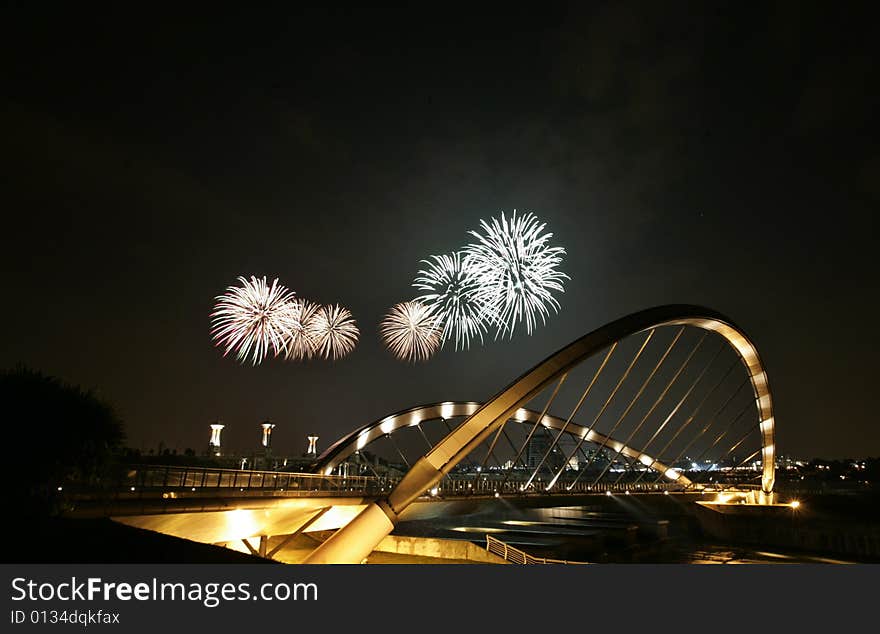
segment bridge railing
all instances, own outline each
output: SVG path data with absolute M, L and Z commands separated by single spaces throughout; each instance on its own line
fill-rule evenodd
M 680 491 L 686 488 L 674 482 L 656 483 L 599 482 L 594 484 L 582 482 L 575 482 L 570 486 L 565 482 L 557 482 L 552 489 L 547 490 L 545 483 L 535 480 L 526 488 L 526 482 L 509 479 L 505 481 L 503 477 L 493 475 L 478 478 L 470 477 L 458 477 L 446 478 L 438 484 L 435 495 L 446 496 L 477 495 L 518 495 L 575 494 L 616 493 L 661 493 L 665 491 Z
M 399 481 L 399 476 L 332 475 L 278 471 L 239 470 L 190 466 L 130 465 L 124 469 L 119 478 L 94 486 L 64 488 L 67 494 L 91 496 L 105 494 L 117 497 L 168 495 L 175 497 L 182 493 L 206 495 L 249 494 L 296 496 L 335 495 L 340 496 L 376 496 L 387 495 Z M 622 483 L 602 482 L 595 484 L 558 482 L 549 492 L 542 481 L 535 480 L 524 488 L 525 482 L 512 479 L 505 480 L 496 474 L 475 476 L 459 474 L 444 478 L 435 489 L 424 492 L 427 498 L 505 495 L 510 496 L 616 493 L 661 493 L 665 491 L 681 491 L 683 487 L 675 483 Z
M 514 564 L 583 564 L 588 562 L 578 562 L 538 557 L 533 556 L 523 551 L 487 534 L 486 537 L 486 548 L 488 552 L 495 554 Z
M 261 490 L 271 491 L 353 493 L 378 493 L 381 488 L 379 480 L 370 476 L 329 476 L 291 472 L 221 469 L 194 467 L 175 467 L 137 466 L 129 472 L 127 480 L 130 485 L 142 490 L 169 489 L 188 489 L 192 490 L 225 489 L 244 491 Z
M 240 470 L 189 466 L 139 465 L 129 465 L 115 478 L 100 483 L 79 487 L 69 485 L 64 488 L 65 494 L 90 497 L 97 495 L 109 495 L 113 497 L 151 496 L 174 497 L 181 493 L 208 495 L 244 493 L 282 494 L 286 496 L 308 495 L 373 496 L 389 491 L 393 483 L 384 479 L 371 476 L 358 476 L 328 475 L 279 471 Z

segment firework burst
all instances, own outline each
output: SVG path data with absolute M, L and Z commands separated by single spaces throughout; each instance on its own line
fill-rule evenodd
M 544 324 L 551 308 L 555 313 L 559 308 L 559 303 L 553 295 L 553 291 L 564 292 L 563 281 L 570 278 L 557 268 L 561 263 L 565 250 L 561 247 L 548 245 L 553 233 L 544 233 L 545 223 L 541 223 L 531 212 L 518 216 L 515 209 L 509 221 L 502 212 L 500 220 L 492 217 L 491 222 L 480 221 L 482 232 L 474 231 L 469 232 L 478 241 L 464 247 L 464 264 L 473 271 L 485 303 L 496 318 L 497 334 L 507 333 L 511 337 L 517 323 L 525 319 L 527 333 L 531 334 L 537 323 L 538 316 Z
M 319 331 L 316 322 L 318 315 L 322 308 L 319 304 L 303 299 L 296 299 L 289 303 L 288 308 L 291 312 L 291 321 L 293 325 L 286 343 L 286 360 L 303 360 L 312 358 L 315 354 L 318 346 L 316 338 Z
M 442 325 L 428 307 L 418 301 L 410 301 L 397 304 L 390 309 L 380 324 L 380 333 L 385 344 L 395 357 L 401 360 L 413 362 L 428 360 L 440 348 Z
M 492 305 L 488 304 L 473 268 L 467 265 L 458 251 L 449 255 L 431 256 L 429 260 L 422 260 L 427 267 L 419 271 L 412 285 L 416 288 L 427 292 L 414 300 L 422 303 L 443 325 L 440 344 L 441 348 L 449 340 L 454 339 L 456 350 L 468 348 L 472 337 L 478 337 L 483 343 L 483 335 L 493 320 Z
M 327 305 L 319 308 L 312 317 L 308 320 L 306 337 L 313 343 L 314 354 L 323 358 L 335 360 L 344 357 L 354 349 L 358 341 L 359 330 L 353 317 L 349 310 L 338 305 Z
M 253 365 L 260 364 L 270 351 L 276 355 L 285 350 L 292 331 L 300 326 L 295 314 L 291 312 L 290 305 L 296 295 L 275 279 L 270 286 L 265 277 L 258 279 L 252 275 L 250 280 L 240 277 L 241 286 L 230 286 L 223 295 L 216 297 L 214 310 L 211 314 L 212 322 L 211 334 L 216 346 L 223 349 L 223 357 L 234 351 L 239 362 L 244 363 L 249 357 Z

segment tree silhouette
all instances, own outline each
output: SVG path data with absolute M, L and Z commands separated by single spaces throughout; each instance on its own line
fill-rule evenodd
M 10 494 L 20 502 L 36 510 L 44 511 L 58 487 L 101 483 L 108 476 L 114 453 L 124 441 L 123 424 L 111 405 L 95 394 L 23 366 L 0 373 L 0 427 L 6 442 L 6 451 L 3 457 L 4 468 L 15 488 Z

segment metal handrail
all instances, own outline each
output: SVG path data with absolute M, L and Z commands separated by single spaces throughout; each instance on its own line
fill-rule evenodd
M 330 475 L 283 471 L 250 470 L 168 465 L 128 465 L 120 478 L 78 487 L 74 484 L 64 484 L 65 494 L 92 496 L 96 494 L 110 494 L 128 498 L 141 495 L 195 493 L 226 492 L 236 490 L 261 494 L 280 494 L 284 496 L 323 495 L 341 496 L 362 495 L 379 495 L 391 489 L 400 480 L 397 476 L 378 477 L 374 475 Z M 475 481 L 470 475 L 460 477 L 452 476 L 434 490 L 425 493 L 426 499 L 441 499 L 448 496 L 537 495 L 616 493 L 656 493 L 681 491 L 683 487 L 675 483 L 601 483 L 547 491 L 540 483 L 534 483 L 523 491 L 518 481 L 501 482 L 492 474 L 486 474 Z
M 64 496 L 80 496 L 109 495 L 127 498 L 158 494 L 175 496 L 185 492 L 199 493 L 226 492 L 234 490 L 264 494 L 349 496 L 354 495 L 377 495 L 393 486 L 395 479 L 369 476 L 329 475 L 280 471 L 266 471 L 166 465 L 128 465 L 116 477 L 102 482 L 85 484 L 67 483 L 63 485 Z
M 525 565 L 532 564 L 585 564 L 589 562 L 577 562 L 565 560 L 537 557 L 531 555 L 519 549 L 509 545 L 505 542 L 487 534 L 486 537 L 486 548 L 488 552 L 495 554 L 512 563 Z

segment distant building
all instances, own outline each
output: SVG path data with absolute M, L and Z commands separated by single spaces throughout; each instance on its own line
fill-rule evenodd
M 528 444 L 526 450 L 526 464 L 531 471 L 535 470 L 540 465 L 542 471 L 551 471 L 555 473 L 560 470 L 565 461 L 565 456 L 558 444 L 554 448 L 544 461 L 544 457 L 553 443 L 553 439 L 550 433 L 545 429 L 538 431 L 533 435 Z
M 211 431 L 211 436 L 209 442 L 209 451 L 210 455 L 218 457 L 222 455 L 221 433 L 225 426 L 218 421 L 215 423 L 210 425 Z
M 267 449 L 267 450 L 271 448 L 271 440 L 272 432 L 276 425 L 267 420 L 261 423 L 262 435 L 261 444 L 263 448 Z
M 308 447 L 306 455 L 312 457 L 317 457 L 318 454 L 317 449 L 317 443 L 319 436 L 311 435 L 307 437 L 308 441 Z

